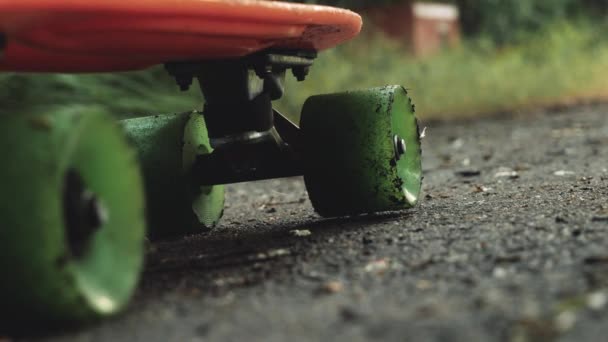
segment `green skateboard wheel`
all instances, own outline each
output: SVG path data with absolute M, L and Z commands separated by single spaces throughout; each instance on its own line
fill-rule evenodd
M 215 226 L 223 215 L 224 201 L 224 185 L 193 187 L 189 172 L 198 154 L 212 153 L 204 118 L 199 112 L 188 113 L 152 116 L 125 120 L 122 123 L 127 135 L 139 151 L 140 162 L 143 168 L 146 189 L 149 227 L 149 235 L 154 238 L 185 235 L 199 232 Z
M 314 208 L 320 215 L 328 217 L 339 216 L 404 209 L 415 205 L 418 201 L 421 188 L 421 147 L 418 125 L 414 113 L 414 107 L 405 89 L 399 85 L 360 91 L 310 97 L 304 105 L 301 120 L 305 167 L 304 176 L 307 189 Z
M 95 112 L 84 113 L 73 110 L 49 115 L 34 115 L 26 116 L 6 115 L 0 116 L 0 153 L 5 161 L 0 169 L 0 216 L 3 221 L 0 230 L 0 268 L 5 274 L 0 284 L 1 318 L 3 322 L 56 321 L 81 322 L 113 314 L 125 306 L 134 290 L 142 266 L 145 223 L 143 188 L 135 153 L 129 146 L 115 120 Z

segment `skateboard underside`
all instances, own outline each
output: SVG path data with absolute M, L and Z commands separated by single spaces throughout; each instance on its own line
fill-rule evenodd
M 356 14 L 346 10 L 323 6 L 307 5 L 267 1 L 233 0 L 228 1 L 206 0 L 100 0 L 93 1 L 73 0 L 20 0 L 0 2 L 0 33 L 5 43 L 3 56 L 0 60 L 0 70 L 12 71 L 59 72 L 102 72 L 140 69 L 170 61 L 201 60 L 242 57 L 263 49 L 286 49 L 320 51 L 337 45 L 356 36 L 361 29 L 361 18 Z

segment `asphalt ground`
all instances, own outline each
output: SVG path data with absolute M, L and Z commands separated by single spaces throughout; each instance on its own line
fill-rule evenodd
M 145 274 L 131 306 L 123 315 L 94 325 L 38 338 L 51 341 L 348 341 L 378 340 L 395 341 L 605 341 L 608 333 L 608 105 L 594 105 L 463 122 L 425 123 L 423 199 L 418 207 L 407 211 L 340 219 L 322 219 L 313 212 L 301 178 L 233 185 L 228 188 L 226 214 L 219 228 L 210 233 L 149 245 Z

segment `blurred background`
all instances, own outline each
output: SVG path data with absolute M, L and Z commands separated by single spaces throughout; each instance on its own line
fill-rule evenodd
M 313 67 L 309 79 L 301 84 L 289 78 L 287 96 L 275 105 L 290 116 L 297 116 L 304 100 L 310 95 L 400 83 L 410 90 L 420 117 L 428 119 L 449 119 L 520 110 L 541 106 L 569 104 L 583 101 L 608 99 L 608 0 L 445 0 L 436 2 L 397 0 L 361 0 L 355 1 L 319 0 L 315 1 L 292 1 L 333 5 L 352 9 L 364 15 L 365 27 L 361 37 L 338 48 L 322 53 Z M 46 75 L 0 74 L 0 107 L 7 112 L 23 112 L 75 105 L 98 107 L 119 117 L 186 111 L 202 107 L 202 98 L 197 86 L 182 94 L 162 67 L 139 72 L 92 75 Z

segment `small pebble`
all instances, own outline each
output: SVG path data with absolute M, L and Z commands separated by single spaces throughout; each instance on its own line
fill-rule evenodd
M 553 173 L 555 174 L 553 175 L 561 177 L 574 175 L 575 173 L 571 171 L 560 170 Z
M 420 290 L 427 290 L 432 288 L 433 286 L 433 285 L 430 281 L 426 280 L 421 280 L 416 283 L 416 288 Z
M 519 178 L 519 176 L 518 172 L 511 170 L 507 171 L 500 171 L 496 173 L 495 173 L 494 177 L 497 178 L 504 178 L 515 179 Z
M 474 193 L 485 193 L 491 191 L 491 189 L 487 187 L 479 185 L 475 185 L 474 189 L 473 190 Z
M 279 249 L 270 250 L 264 253 L 258 253 L 255 257 L 254 259 L 264 260 L 267 259 L 279 257 L 288 255 L 292 252 L 286 249 L 281 248 Z
M 576 322 L 576 316 L 574 312 L 570 311 L 564 311 L 557 316 L 555 320 L 555 326 L 557 330 L 561 332 L 565 332 L 569 330 L 573 327 Z
M 592 310 L 597 311 L 601 310 L 605 307 L 608 302 L 608 298 L 605 292 L 597 292 L 590 294 L 587 298 L 587 306 Z
M 387 269 L 388 269 L 388 261 L 385 259 L 381 259 L 369 263 L 365 266 L 364 271 L 370 273 L 374 272 L 377 273 L 381 273 Z
M 327 294 L 334 294 L 343 291 L 344 287 L 342 283 L 338 281 L 329 281 L 321 286 L 320 291 L 321 292 Z
M 493 271 L 493 275 L 495 278 L 502 279 L 506 277 L 507 276 L 507 272 L 504 268 L 498 267 L 496 267 Z
M 290 231 L 290 234 L 297 237 L 307 237 L 311 235 L 312 235 L 311 231 L 306 229 L 302 230 L 294 230 Z

